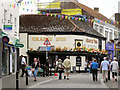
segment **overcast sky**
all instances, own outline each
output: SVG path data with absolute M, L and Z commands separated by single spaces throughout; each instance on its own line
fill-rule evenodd
M 95 7 L 99 7 L 99 12 L 103 14 L 105 16 L 109 18 L 114 14 L 118 12 L 118 3 L 120 0 L 78 0 L 79 2 L 80 3 L 81 3 L 93 9 Z M 36 9 L 35 4 L 30 5 L 24 6 L 21 8 L 20 10 L 20 14 L 24 14 L 28 12 L 23 11 L 23 9 L 22 8 L 25 7 L 27 9 L 31 9 L 35 10 Z M 51 2 L 55 0 L 39 0 L 40 3 L 48 3 L 50 1 Z M 32 0 L 23 0 L 23 2 L 30 1 Z M 35 0 L 36 2 L 38 1 L 36 0 Z

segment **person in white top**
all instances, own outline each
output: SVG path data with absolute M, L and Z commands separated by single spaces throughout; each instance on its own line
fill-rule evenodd
M 113 81 L 117 81 L 117 77 L 118 69 L 119 65 L 118 67 L 118 62 L 116 58 L 117 57 L 114 57 L 114 61 L 111 62 L 112 71 L 112 75 Z
M 24 59 L 23 55 L 21 55 L 21 62 L 22 72 L 21 77 L 23 77 L 25 72 L 26 62 L 25 57 Z

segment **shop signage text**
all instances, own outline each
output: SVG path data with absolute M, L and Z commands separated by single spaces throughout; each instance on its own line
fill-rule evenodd
M 81 66 L 81 57 L 76 57 L 76 66 Z
M 12 25 L 5 25 L 3 26 L 4 30 L 12 30 Z
M 21 48 L 25 46 L 22 44 L 17 43 L 16 42 L 15 47 L 20 47 Z
M 90 39 L 86 38 L 86 42 L 89 43 L 98 44 L 98 41 L 94 39 Z
M 40 46 L 38 47 L 39 51 L 47 51 L 45 50 L 50 51 L 51 49 L 51 47 L 47 47 L 46 49 L 46 46 Z
M 51 37 L 36 37 L 32 37 L 32 41 L 45 41 L 46 39 L 47 38 L 48 38 L 49 41 L 52 41 L 54 39 Z M 56 37 L 56 39 L 55 37 L 56 41 L 66 41 L 66 37 Z
M 114 44 L 112 43 L 107 43 L 106 48 L 106 50 L 113 51 L 114 51 Z

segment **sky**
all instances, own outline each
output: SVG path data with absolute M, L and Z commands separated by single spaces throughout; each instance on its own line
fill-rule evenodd
M 95 8 L 93 7 L 99 7 L 99 12 L 108 18 L 109 18 L 116 13 L 118 13 L 118 3 L 120 0 L 78 0 L 79 2 L 80 3 L 85 5 L 93 9 Z M 36 10 L 36 5 L 34 4 L 32 4 L 28 6 L 22 6 L 20 9 L 20 14 L 23 14 L 30 13 L 32 12 L 27 12 L 23 11 L 23 7 L 27 9 L 30 8 L 28 9 Z M 35 0 L 35 2 L 39 1 L 39 3 L 46 3 L 54 1 L 55 0 Z M 32 1 L 30 0 L 23 0 L 23 2 Z

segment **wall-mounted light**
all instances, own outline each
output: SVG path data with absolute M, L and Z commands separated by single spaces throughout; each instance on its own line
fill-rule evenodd
M 20 3 L 24 0 L 15 0 L 16 3 Z

